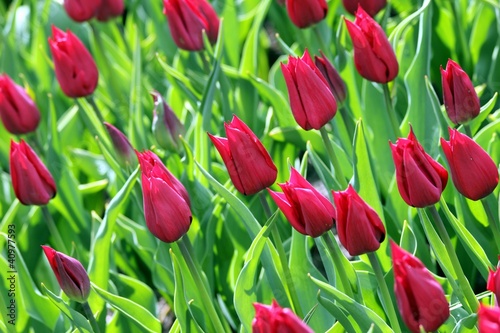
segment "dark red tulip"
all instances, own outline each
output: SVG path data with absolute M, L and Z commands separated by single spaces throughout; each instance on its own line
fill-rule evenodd
M 450 314 L 448 302 L 441 286 L 418 258 L 401 248 L 391 240 L 391 247 L 393 263 L 394 279 L 394 290 L 397 302 L 398 308 L 405 323 L 410 330 L 415 333 L 420 333 L 419 327 L 422 326 L 426 332 L 435 331 L 447 320 Z
M 256 313 L 252 323 L 252 333 L 276 333 L 280 332 L 287 333 L 313 333 L 313 330 L 306 325 L 298 316 L 294 314 L 292 310 L 287 308 L 281 308 L 277 302 L 273 300 L 272 305 L 268 305 L 257 303 L 253 303 Z
M 202 31 L 205 31 L 209 40 L 212 44 L 217 41 L 219 26 L 220 22 L 216 12 L 206 0 L 163 0 L 164 6 L 164 13 L 167 17 L 170 31 L 175 43 L 179 48 L 190 51 L 198 51 L 204 49 Z
M 185 188 L 180 181 L 176 179 L 153 152 L 146 151 L 142 153 L 136 152 L 140 165 L 142 173 L 142 186 L 144 211 L 146 223 L 148 228 L 154 236 L 164 242 L 170 243 L 176 241 L 186 234 L 190 226 L 192 219 L 189 196 Z
M 12 81 L 8 75 L 4 74 L 0 76 L 0 118 L 8 132 L 15 134 L 25 134 L 35 131 L 40 121 L 40 113 L 35 103 L 23 88 Z
M 499 178 L 497 166 L 485 150 L 474 141 L 466 135 L 461 133 L 454 129 L 449 128 L 450 141 L 441 138 L 441 143 L 444 153 L 449 165 L 453 182 L 457 190 L 464 196 L 472 200 L 478 200 L 490 195 L 499 183 Z
M 346 97 L 346 86 L 344 82 L 337 71 L 332 64 L 327 58 L 321 50 L 321 57 L 315 56 L 315 63 L 317 67 L 320 71 L 326 80 L 334 96 L 337 103 L 343 103 Z
M 122 15 L 125 9 L 124 2 L 123 0 L 102 0 L 102 4 L 101 5 L 96 12 L 96 16 L 97 20 L 102 21 L 106 21 L 114 17 L 117 17 Z
M 277 205 L 294 228 L 300 233 L 313 237 L 317 237 L 328 231 L 332 228 L 336 217 L 336 213 L 335 209 L 330 201 L 322 195 L 304 178 L 292 167 L 289 181 L 279 185 L 284 193 L 275 192 L 268 189 L 268 190 Z
M 480 111 L 480 102 L 471 80 L 467 74 L 457 63 L 450 59 L 449 59 L 446 66 L 446 69 L 440 68 L 442 78 L 443 98 L 447 114 L 451 121 L 455 124 L 463 124 L 476 117 Z
M 345 191 L 332 192 L 336 208 L 337 215 L 336 220 L 337 232 L 341 243 L 347 250 L 351 256 L 354 256 L 378 250 L 380 244 L 385 238 L 386 230 L 380 218 L 374 209 L 369 206 L 358 194 L 350 184 Z
M 489 269 L 489 274 L 487 284 L 487 289 L 495 294 L 495 301 L 497 305 L 500 300 L 500 270 L 492 271 L 494 270 Z
M 301 28 L 305 28 L 317 23 L 318 23 L 324 19 L 328 11 L 328 6 L 325 0 L 286 0 L 286 6 L 288 14 L 291 20 L 297 27 Z
M 114 148 L 115 148 L 117 155 L 123 163 L 127 164 L 131 164 L 133 159 L 134 154 L 134 150 L 131 144 L 126 136 L 118 129 L 110 123 L 104 122 L 104 124 L 109 134 Z
M 342 0 L 344 7 L 347 11 L 354 16 L 359 6 L 363 8 L 366 12 L 368 14 L 373 17 L 381 10 L 387 5 L 387 0 Z
M 380 83 L 386 83 L 391 81 L 397 76 L 399 69 L 398 61 L 385 33 L 379 24 L 359 6 L 356 14 L 356 18 L 354 22 L 347 20 L 345 22 L 353 44 L 354 50 L 354 59 L 355 65 L 360 75 L 368 80 Z
M 56 186 L 53 178 L 49 171 L 29 145 L 22 139 L 19 144 L 11 140 L 10 155 L 10 170 L 12 182 L 15 194 L 19 201 L 25 205 L 46 205 L 56 194 Z
M 479 333 L 496 333 L 500 332 L 500 308 L 495 306 L 495 307 L 486 306 L 481 303 L 478 312 L 478 323 Z
M 174 112 L 157 91 L 151 92 L 154 102 L 152 126 L 153 134 L 159 146 L 172 152 L 178 152 L 181 147 L 180 135 L 184 135 L 185 129 L 183 125 Z
M 58 252 L 48 246 L 42 246 L 43 250 L 56 277 L 61 288 L 68 297 L 73 300 L 82 303 L 86 302 L 90 292 L 90 281 L 87 272 L 79 261 L 60 252 Z
M 92 19 L 100 7 L 103 0 L 64 0 L 64 7 L 66 12 L 70 18 L 77 22 L 83 22 Z
M 445 168 L 425 152 L 415 136 L 411 127 L 408 138 L 398 138 L 396 144 L 390 143 L 393 158 L 396 170 L 396 178 L 399 191 L 404 201 L 411 206 L 421 208 L 437 203 L 440 199 L 442 193 L 446 186 L 448 179 L 448 173 Z
M 288 64 L 281 63 L 281 67 L 286 83 L 289 95 L 290 104 L 293 115 L 297 123 L 305 130 L 316 129 L 318 130 L 331 120 L 335 115 L 337 111 L 337 105 L 333 94 L 328 83 L 321 72 L 312 60 L 307 50 L 301 58 L 289 56 Z
M 231 179 L 236 189 L 241 193 L 245 195 L 249 195 L 257 193 L 274 183 L 277 177 L 277 169 L 269 154 L 257 137 L 246 124 L 234 115 L 231 123 L 225 125 L 227 138 L 217 137 L 208 133 L 209 137 L 220 154 L 225 164 Z

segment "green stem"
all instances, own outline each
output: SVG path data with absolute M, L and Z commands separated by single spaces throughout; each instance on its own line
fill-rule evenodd
M 391 96 L 389 88 L 388 83 L 384 83 L 386 84 L 382 84 L 384 92 L 385 101 L 389 118 L 392 126 L 395 137 L 395 138 L 392 139 L 396 139 L 402 137 L 402 135 L 399 126 L 399 122 L 397 119 L 394 108 L 393 108 Z
M 272 236 L 274 240 L 274 244 L 276 247 L 282 268 L 285 276 L 285 280 L 287 285 L 291 300 L 292 305 L 295 312 L 300 318 L 304 318 L 304 314 L 297 294 L 292 276 L 288 265 L 287 258 L 279 231 L 275 222 L 271 228 Z M 265 197 L 264 191 L 261 191 L 259 195 L 262 205 L 268 219 L 271 217 L 272 213 L 267 201 Z
M 453 0 L 451 4 L 453 15 L 455 19 L 456 34 L 458 37 L 458 43 L 463 57 L 462 62 L 462 68 L 468 73 L 471 69 L 471 56 L 469 47 L 466 39 L 465 32 L 465 27 L 462 26 L 461 21 L 461 15 L 459 15 L 459 7 L 458 9 L 459 4 L 457 0 Z
M 343 189 L 347 188 L 348 184 L 345 177 L 343 173 L 339 162 L 335 154 L 332 143 L 329 138 L 326 130 L 324 126 L 320 130 L 321 136 L 325 145 L 326 150 L 332 164 L 334 168 L 336 178 L 342 188 Z
M 96 114 L 99 119 L 100 122 L 103 123 L 105 121 L 103 116 L 95 101 L 93 95 L 91 95 L 86 98 L 88 102 L 89 102 Z
M 385 310 L 387 314 L 391 325 L 393 329 L 396 333 L 401 333 L 401 330 L 396 312 L 386 283 L 384 278 L 382 269 L 378 259 L 374 252 L 369 252 L 371 253 L 367 253 L 369 259 L 373 270 L 375 274 L 378 284 L 380 288 L 381 296 L 381 300 Z
M 48 206 L 41 206 L 42 213 L 45 221 L 50 232 L 54 239 L 56 245 L 60 251 L 69 255 L 70 254 L 67 249 L 61 236 L 49 211 L 47 207 Z
M 90 306 L 88 302 L 81 303 L 83 308 L 86 316 L 90 323 L 94 332 L 96 333 L 100 333 L 100 330 L 96 320 L 91 310 Z
M 323 38 L 319 29 L 319 26 L 316 24 L 312 29 L 317 39 L 318 43 L 320 45 L 321 51 L 322 49 L 329 58 L 330 56 L 330 50 L 323 39 Z
M 464 127 L 465 133 L 471 138 L 473 138 L 472 132 L 469 124 L 465 124 L 463 125 Z
M 350 138 L 353 139 L 355 130 L 355 122 L 354 122 L 352 117 L 351 116 L 351 112 L 348 108 L 347 104 L 343 102 L 341 106 L 339 106 L 339 111 L 343 120 L 347 130 Z
M 490 206 L 486 198 L 482 198 L 481 202 L 485 211 L 489 221 L 489 224 L 492 230 L 494 238 L 498 253 L 500 253 L 500 227 L 497 222 L 493 214 Z
M 195 283 L 198 287 L 202 301 L 214 326 L 216 332 L 227 332 L 221 321 L 217 312 L 213 304 L 213 300 L 208 291 L 197 266 L 192 257 L 189 249 L 191 245 L 186 243 L 189 241 L 185 235 L 177 243 L 187 265 L 191 273 Z
M 473 313 L 476 313 L 478 308 L 478 301 L 464 273 L 450 238 L 447 232 L 443 222 L 435 206 L 433 205 L 428 207 L 430 211 L 433 218 L 434 224 L 437 228 L 439 234 L 445 246 L 447 252 L 455 271 L 458 281 L 458 283 L 466 298 Z
M 343 287 L 345 294 L 354 299 L 354 294 L 350 284 L 349 279 L 343 267 L 341 259 L 342 254 L 340 248 L 335 240 L 332 239 L 333 235 L 331 232 L 326 232 L 320 237 L 322 237 L 333 260 L 335 268 L 339 275 L 341 283 Z

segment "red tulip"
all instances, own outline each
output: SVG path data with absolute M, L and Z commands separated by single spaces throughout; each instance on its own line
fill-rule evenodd
M 69 17 L 75 21 L 79 22 L 83 22 L 92 19 L 98 10 L 101 6 L 102 0 L 64 0 L 64 6 L 65 10 Z
M 87 272 L 79 261 L 60 252 L 58 252 L 48 246 L 42 246 L 42 247 L 52 269 L 58 281 L 61 288 L 70 299 L 82 303 L 86 302 L 90 292 L 90 281 Z
M 500 270 L 492 271 L 494 270 L 489 269 L 489 274 L 487 284 L 487 289 L 495 294 L 495 299 L 497 305 L 500 298 Z
M 448 173 L 444 167 L 429 156 L 417 140 L 411 128 L 407 139 L 399 138 L 395 144 L 390 143 L 393 158 L 396 170 L 396 178 L 399 191 L 404 201 L 411 206 L 421 208 L 437 203 L 440 199 L 442 193 L 446 186 L 448 179 Z
M 164 6 L 164 13 L 167 17 L 170 31 L 175 43 L 179 48 L 190 51 L 198 51 L 204 49 L 202 31 L 205 31 L 209 40 L 212 44 L 217 41 L 219 26 L 219 19 L 216 12 L 206 0 L 163 0 Z
M 470 79 L 466 72 L 455 62 L 449 58 L 445 70 L 440 66 L 442 80 L 443 94 L 443 98 L 448 117 L 455 124 L 460 124 L 465 123 L 474 118 L 480 113 L 480 104 L 479 99 Z
M 173 152 L 178 152 L 181 147 L 180 135 L 184 135 L 185 129 L 183 125 L 177 117 L 173 110 L 169 106 L 157 91 L 151 92 L 154 102 L 152 128 L 153 134 L 160 147 Z
M 15 194 L 19 201 L 25 205 L 46 205 L 56 194 L 56 186 L 53 177 L 37 155 L 27 143 L 21 140 L 19 144 L 11 140 L 10 155 L 10 170 L 12 182 Z
M 490 195 L 498 184 L 499 180 L 497 165 L 483 148 L 470 138 L 454 129 L 449 128 L 450 141 L 441 138 L 441 143 L 444 153 L 449 165 L 453 182 L 457 190 L 464 196 L 472 200 L 478 200 Z
M 441 286 L 418 258 L 401 248 L 391 240 L 391 247 L 393 263 L 394 277 L 394 290 L 399 310 L 404 321 L 407 326 L 412 332 L 416 333 L 420 332 L 419 326 L 422 326 L 426 332 L 437 330 L 448 318 L 450 314 L 449 309 L 449 305 Z
M 13 134 L 24 134 L 35 131 L 40 121 L 40 113 L 35 103 L 22 87 L 14 83 L 8 75 L 4 74 L 0 76 L 0 117 L 6 129 Z
M 286 6 L 288 14 L 291 20 L 297 27 L 301 28 L 305 28 L 317 23 L 318 23 L 324 19 L 328 11 L 328 6 L 325 0 L 286 0 Z
M 320 129 L 334 117 L 337 111 L 337 105 L 334 97 L 326 80 L 321 72 L 316 66 L 312 60 L 307 49 L 301 59 L 290 56 L 287 65 L 281 63 L 281 67 L 286 83 L 288 90 L 291 109 L 296 122 L 305 130 L 316 129 Z
M 338 236 L 341 243 L 347 250 L 351 256 L 354 256 L 378 250 L 380 244 L 385 238 L 385 228 L 380 218 L 373 208 L 370 207 L 358 194 L 350 184 L 345 191 L 332 192 L 334 199 L 337 214 L 336 223 Z
M 252 323 L 252 333 L 273 333 L 277 332 L 298 333 L 313 333 L 313 330 L 307 326 L 303 321 L 288 308 L 281 308 L 277 302 L 274 299 L 271 306 L 258 303 L 253 303 L 256 313 Z
M 356 18 L 354 23 L 348 20 L 345 21 L 348 31 L 351 37 L 354 49 L 354 59 L 355 65 L 360 75 L 368 80 L 381 83 L 386 83 L 393 80 L 397 76 L 399 68 L 397 59 L 384 31 L 379 24 L 359 6 L 356 14 Z
M 368 14 L 373 17 L 381 10 L 386 6 L 388 0 L 342 0 L 344 6 L 347 11 L 354 16 L 359 6 L 363 8 L 366 12 Z
M 156 155 L 152 151 L 148 151 L 141 153 L 136 151 L 142 173 L 142 181 L 143 201 L 145 218 L 147 226 L 153 235 L 162 241 L 169 243 L 174 242 L 181 238 L 189 229 L 192 219 L 189 196 L 186 190 L 180 181 L 175 178 Z
M 500 332 L 500 307 L 491 307 L 480 304 L 478 312 L 478 321 L 479 333 L 496 333 Z
M 272 160 L 269 154 L 257 137 L 246 124 L 234 115 L 231 123 L 225 125 L 227 138 L 218 137 L 208 134 L 214 145 L 219 152 L 225 164 L 231 179 L 234 185 L 239 192 L 245 195 L 249 195 L 257 193 L 274 183 L 277 177 L 277 169 Z
M 121 131 L 111 124 L 104 122 L 104 124 L 110 136 L 113 146 L 116 150 L 117 155 L 123 163 L 128 164 L 132 164 L 132 157 L 134 153 L 134 149 L 128 139 Z
M 329 87 L 335 98 L 336 102 L 341 103 L 345 100 L 346 96 L 346 86 L 344 82 L 337 71 L 332 64 L 326 57 L 322 51 L 320 51 L 322 57 L 315 56 L 315 63 L 317 67 L 320 71 L 328 83 Z
M 332 228 L 336 217 L 336 213 L 335 209 L 330 201 L 322 195 L 304 178 L 292 167 L 289 181 L 283 184 L 277 184 L 282 188 L 283 193 L 276 192 L 268 190 L 277 205 L 294 228 L 300 233 L 313 237 L 317 237 L 328 231 Z
M 123 0 L 102 0 L 102 4 L 101 5 L 98 9 L 96 13 L 96 16 L 97 20 L 102 21 L 106 21 L 110 19 L 111 18 L 119 16 L 123 14 L 125 8 Z
M 64 93 L 69 97 L 84 97 L 93 93 L 98 83 L 98 71 L 95 63 L 91 55 L 80 40 L 69 30 L 65 33 L 54 26 L 52 26 L 53 37 L 48 39 L 54 62 L 56 77 Z

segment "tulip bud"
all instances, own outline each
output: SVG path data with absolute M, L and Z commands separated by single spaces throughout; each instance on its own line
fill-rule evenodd
M 454 129 L 449 128 L 450 141 L 441 138 L 441 143 L 443 151 L 448 162 L 452 177 L 452 180 L 457 190 L 464 196 L 472 200 L 479 200 L 489 195 L 497 187 L 499 180 L 498 169 L 495 163 L 485 150 L 474 141 L 466 135 L 461 133 Z
M 404 321 L 407 326 L 413 333 L 420 333 L 420 325 L 427 332 L 434 331 L 438 329 L 448 318 L 450 314 L 449 310 L 449 306 L 443 290 L 441 286 L 418 258 L 399 247 L 396 243 L 391 240 L 391 247 L 393 263 L 394 279 L 394 290 L 399 310 Z
M 500 332 L 500 307 L 491 307 L 480 304 L 478 312 L 478 323 L 479 333 L 496 333 Z
M 380 83 L 386 83 L 393 80 L 398 75 L 399 66 L 394 52 L 390 44 L 384 31 L 378 23 L 371 17 L 359 6 L 356 12 L 356 17 L 355 22 L 345 20 L 348 31 L 351 37 L 354 49 L 354 59 L 355 65 L 360 75 L 368 80 Z
M 236 189 L 244 195 L 251 195 L 259 192 L 274 183 L 277 177 L 277 169 L 269 154 L 257 137 L 246 124 L 234 115 L 230 124 L 224 123 L 226 131 L 227 138 L 218 137 L 208 134 L 213 144 L 220 154 L 225 164 L 231 179 Z
M 179 48 L 190 51 L 197 51 L 204 49 L 202 30 L 205 31 L 210 42 L 213 44 L 217 41 L 219 26 L 219 19 L 216 12 L 206 0 L 163 0 L 164 6 L 163 13 L 167 16 L 170 31 L 175 43 Z
M 143 201 L 146 224 L 151 233 L 156 237 L 162 241 L 168 243 L 174 242 L 181 238 L 189 229 L 192 219 L 189 196 L 182 183 L 173 176 L 160 160 L 157 155 L 150 151 L 141 153 L 136 151 L 142 173 L 142 181 Z
M 10 155 L 10 170 L 13 188 L 16 196 L 23 205 L 46 205 L 56 194 L 56 186 L 53 177 L 39 158 L 29 145 L 22 139 L 19 144 L 11 140 Z
M 279 185 L 284 193 L 275 192 L 268 189 L 270 194 L 280 209 L 293 227 L 302 234 L 317 237 L 328 231 L 332 228 L 336 217 L 336 213 L 335 209 L 330 201 L 322 195 L 304 178 L 292 167 L 289 181 Z
M 367 14 L 373 17 L 381 10 L 386 6 L 388 0 L 342 0 L 344 7 L 347 11 L 354 16 L 359 6 L 365 10 Z
M 97 20 L 102 21 L 106 21 L 110 19 L 111 18 L 119 16 L 123 14 L 125 8 L 123 0 L 102 0 L 102 2 L 101 6 L 97 9 L 96 14 L 96 16 Z
M 132 146 L 127 137 L 118 129 L 114 126 L 104 121 L 104 124 L 112 141 L 114 147 L 118 156 L 124 164 L 132 164 L 133 157 L 134 151 Z
M 455 124 L 463 124 L 476 117 L 480 111 L 480 104 L 479 99 L 470 79 L 466 72 L 455 62 L 449 58 L 445 70 L 440 66 L 442 80 L 443 94 L 443 98 L 448 117 Z
M 500 270 L 492 271 L 494 270 L 489 269 L 489 274 L 487 284 L 487 289 L 495 294 L 495 304 L 499 305 L 497 304 L 500 299 Z
M 321 21 L 325 18 L 328 11 L 328 6 L 325 0 L 286 0 L 286 6 L 288 14 L 291 20 L 297 27 L 301 28 L 305 28 L 317 23 Z
M 345 100 L 346 96 L 346 86 L 344 82 L 337 71 L 332 64 L 326 57 L 322 51 L 320 51 L 322 57 L 315 56 L 315 64 L 326 80 L 335 98 L 336 102 L 341 103 Z
M 358 194 L 350 184 L 345 191 L 332 192 L 337 212 L 336 219 L 337 232 L 341 243 L 347 250 L 351 256 L 355 256 L 378 250 L 380 244 L 385 238 L 385 228 L 380 218 L 373 208 L 370 207 Z
M 40 121 L 40 113 L 35 103 L 22 87 L 14 83 L 8 75 L 4 74 L 0 76 L 0 118 L 8 132 L 15 134 L 24 134 L 35 131 Z
M 395 144 L 390 143 L 394 163 L 396 170 L 396 178 L 399 191 L 404 201 L 411 206 L 421 208 L 437 203 L 440 199 L 442 193 L 446 186 L 448 179 L 448 173 L 445 168 L 425 152 L 415 136 L 411 128 L 407 139 L 399 138 Z
M 274 299 L 271 306 L 258 303 L 253 303 L 256 313 L 252 323 L 252 333 L 272 333 L 276 332 L 299 333 L 313 333 L 313 330 L 306 325 L 298 316 L 293 313 L 291 309 L 285 308 L 281 308 L 277 302 Z
M 48 246 L 41 245 L 61 288 L 69 298 L 77 302 L 82 303 L 86 302 L 90 292 L 90 281 L 87 272 L 79 261 L 60 252 L 58 252 Z
M 289 57 L 287 66 L 281 62 L 281 67 L 286 83 L 289 95 L 290 104 L 293 115 L 297 123 L 305 130 L 316 129 L 318 130 L 331 120 L 335 116 L 337 109 L 337 105 L 333 94 L 328 83 L 312 60 L 307 50 L 301 58 Z
M 66 12 L 70 18 L 77 22 L 82 22 L 87 21 L 93 18 L 100 6 L 101 6 L 102 0 L 64 0 L 64 7 Z
M 91 55 L 80 40 L 69 30 L 66 33 L 52 25 L 52 31 L 53 37 L 48 39 L 49 44 L 53 58 L 56 77 L 64 93 L 69 97 L 84 97 L 93 93 L 98 83 L 98 71 L 95 63 Z
M 185 129 L 183 125 L 172 110 L 167 104 L 159 93 L 154 90 L 151 94 L 154 100 L 154 104 L 152 126 L 152 130 L 156 140 L 160 147 L 173 152 L 178 152 L 181 146 L 180 135 L 184 135 Z

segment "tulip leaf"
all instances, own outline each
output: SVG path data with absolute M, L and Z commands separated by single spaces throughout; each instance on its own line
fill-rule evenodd
M 307 150 L 308 154 L 316 172 L 327 189 L 341 189 L 340 185 L 334 177 L 332 172 L 326 165 L 316 152 L 313 150 L 311 142 L 307 141 Z M 331 197 L 331 193 L 328 193 L 328 196 Z M 341 163 L 342 166 L 347 164 Z
M 414 233 L 409 224 L 406 220 L 404 220 L 403 227 L 401 234 L 401 238 L 399 244 L 399 246 L 406 250 L 412 254 L 415 255 L 417 247 L 417 241 Z
M 438 97 L 431 82 L 428 77 L 429 76 L 425 76 L 425 81 L 427 92 L 427 96 L 431 107 L 435 115 L 439 125 L 440 129 L 441 136 L 445 136 L 448 131 L 447 129 L 451 121 L 447 118 L 446 113 L 442 108 Z
M 320 304 L 331 314 L 335 317 L 337 321 L 341 324 L 343 328 L 342 332 L 361 332 L 361 330 L 355 319 L 344 312 L 346 311 L 342 309 L 333 302 L 327 298 L 322 296 L 318 293 L 317 299 Z
M 476 118 L 472 119 L 468 124 L 473 135 L 477 133 L 477 132 L 481 127 L 482 124 L 487 118 L 494 109 L 496 105 L 496 102 L 498 97 L 498 93 L 496 91 L 493 96 L 486 104 L 482 106 L 479 114 Z M 458 129 L 460 132 L 463 126 L 462 124 Z
M 41 285 L 43 294 L 47 296 L 61 311 L 71 322 L 75 329 L 82 333 L 87 333 L 85 332 L 93 333 L 92 327 L 90 325 L 87 319 L 81 314 L 72 308 L 58 296 L 53 293 L 42 283 Z
M 161 330 L 161 326 L 160 322 L 157 318 L 141 305 L 121 296 L 115 295 L 103 289 L 99 288 L 96 284 L 92 283 L 93 290 L 111 306 L 141 327 L 147 332 L 158 332 Z
M 279 142 L 283 142 L 292 143 L 300 149 L 305 150 L 309 141 L 315 149 L 315 151 L 323 156 L 326 156 L 326 151 L 323 143 L 321 137 L 317 131 L 304 131 L 299 128 L 295 123 L 293 127 L 280 127 L 274 128 L 270 131 L 268 135 L 274 140 Z

